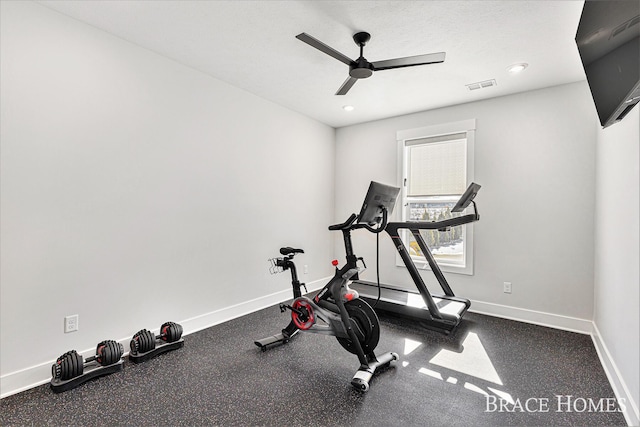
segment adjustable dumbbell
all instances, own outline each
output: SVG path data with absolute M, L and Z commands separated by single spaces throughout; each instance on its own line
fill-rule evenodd
M 129 360 L 138 363 L 145 361 L 162 353 L 180 348 L 184 346 L 184 341 L 181 337 L 183 332 L 182 326 L 174 322 L 165 322 L 160 329 L 160 334 L 156 335 L 147 329 L 143 329 L 137 332 L 132 338 L 130 346 Z
M 72 389 L 91 379 L 116 372 L 123 369 L 123 360 L 124 348 L 122 344 L 112 340 L 105 340 L 98 344 L 96 348 L 96 354 L 85 359 L 75 350 L 69 351 L 60 356 L 52 366 L 52 374 L 51 387 L 53 391 L 58 393 Z

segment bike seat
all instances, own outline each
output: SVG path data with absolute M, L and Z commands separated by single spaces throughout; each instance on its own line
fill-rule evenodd
M 284 248 L 280 248 L 280 253 L 283 255 L 287 255 L 299 253 L 304 253 L 304 250 L 290 247 L 282 247 Z

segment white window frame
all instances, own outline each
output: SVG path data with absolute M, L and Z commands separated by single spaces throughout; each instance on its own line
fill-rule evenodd
M 474 119 L 460 121 L 425 127 L 397 131 L 398 185 L 401 189 L 401 195 L 402 209 L 398 209 L 401 213 L 403 222 L 408 220 L 407 175 L 408 169 L 408 152 L 407 141 L 460 133 L 466 133 L 466 181 L 467 186 L 474 181 L 474 144 L 476 123 Z M 473 223 L 469 223 L 463 226 L 464 254 L 464 265 L 447 264 L 436 257 L 439 266 L 443 272 L 473 275 L 474 259 Z M 430 269 L 426 259 L 412 257 L 418 269 Z M 402 237 L 406 246 L 409 247 L 409 232 L 405 230 Z M 404 268 L 404 263 L 398 254 L 396 257 L 396 265 Z

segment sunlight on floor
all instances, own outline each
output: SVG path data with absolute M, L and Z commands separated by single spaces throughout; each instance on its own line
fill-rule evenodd
M 409 354 L 419 347 L 422 343 L 418 341 L 410 340 L 412 339 L 405 338 L 404 352 L 404 356 Z
M 466 382 L 465 381 L 464 387 L 465 389 L 470 390 L 483 395 L 488 396 L 489 394 L 485 391 L 479 387 L 473 384 Z
M 464 340 L 462 344 L 464 350 L 459 353 L 450 350 L 442 349 L 430 360 L 430 363 L 436 365 L 476 377 L 480 379 L 500 385 L 504 385 L 503 384 L 485 349 L 476 333 L 470 332 Z
M 467 375 L 475 377 L 482 381 L 499 385 L 503 384 L 480 339 L 476 333 L 470 332 L 464 339 L 461 345 L 462 351 L 459 352 L 443 349 L 436 353 L 429 362 L 432 365 L 438 366 Z M 514 399 L 509 393 L 485 385 L 485 389 L 475 384 L 466 381 L 461 384 L 464 389 L 486 396 L 495 395 L 510 404 L 514 404 Z M 421 367 L 418 372 L 429 377 L 452 384 L 458 384 L 458 379 L 452 376 L 444 377 L 442 373 L 432 369 Z M 405 338 L 404 349 L 404 355 L 411 354 L 424 343 Z M 406 367 L 411 364 L 407 361 L 402 361 L 402 366 Z
M 440 380 L 444 381 L 443 377 L 442 376 L 439 372 L 435 371 L 425 368 L 420 368 L 418 372 L 429 376 Z M 458 380 L 457 379 L 452 377 L 448 377 L 446 381 L 447 382 L 453 384 L 457 384 Z
M 443 378 L 441 374 L 435 371 L 427 369 L 428 368 L 420 368 L 419 371 L 421 373 L 432 377 L 441 380 L 443 380 Z
M 513 397 L 508 393 L 491 387 L 487 387 L 487 389 L 497 396 L 502 400 L 510 404 L 515 404 Z M 481 388 L 471 383 L 465 382 L 464 387 L 465 389 L 476 392 L 485 396 L 489 396 L 490 394 Z
M 502 399 L 511 404 L 515 404 L 515 402 L 510 394 L 503 391 L 498 390 L 491 387 L 487 387 L 488 389 Z

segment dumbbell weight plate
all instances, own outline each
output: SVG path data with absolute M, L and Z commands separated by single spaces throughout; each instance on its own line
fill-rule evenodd
M 130 344 L 131 350 L 135 353 L 145 353 L 154 349 L 155 347 L 155 337 L 153 333 L 145 329 L 143 329 L 136 333 L 133 337 Z
M 108 366 L 118 362 L 121 358 L 123 354 L 123 346 L 119 343 L 113 340 L 105 340 L 97 345 L 96 352 L 96 360 L 100 365 L 104 366 Z
M 65 381 L 82 375 L 84 366 L 83 357 L 74 350 L 65 353 L 57 359 L 52 368 L 52 373 L 53 377 Z
M 177 341 L 181 338 L 183 331 L 182 326 L 174 322 L 166 322 L 160 327 L 161 339 L 166 342 L 169 343 Z

